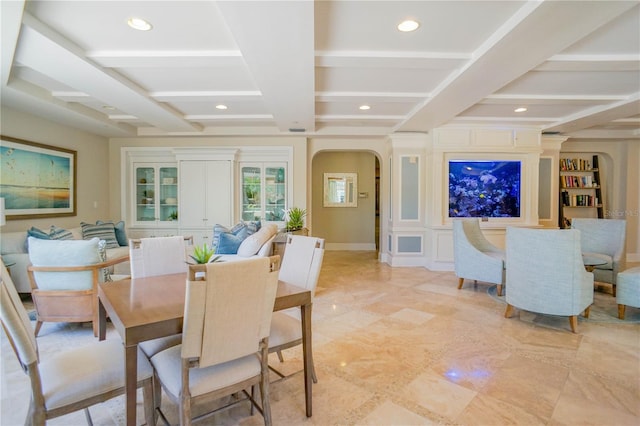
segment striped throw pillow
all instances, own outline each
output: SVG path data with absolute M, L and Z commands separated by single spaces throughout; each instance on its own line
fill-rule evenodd
M 98 225 L 90 224 L 82 222 L 81 224 L 83 237 L 84 240 L 89 240 L 96 237 L 106 242 L 106 249 L 114 248 L 118 248 L 120 246 L 117 240 L 113 223 L 105 223 Z

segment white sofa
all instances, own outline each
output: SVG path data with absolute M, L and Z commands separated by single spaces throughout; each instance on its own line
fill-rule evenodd
M 0 252 L 3 262 L 7 265 L 16 288 L 19 293 L 31 293 L 31 288 L 27 273 L 27 268 L 30 263 L 29 256 L 27 249 L 27 231 L 11 232 L 1 234 L 0 245 Z M 111 248 L 106 250 L 107 260 L 109 260 L 129 254 L 129 249 L 126 245 L 116 248 Z M 130 262 L 122 262 L 114 266 L 113 274 L 124 275 L 130 275 Z M 82 228 L 78 227 L 69 230 L 73 235 L 74 239 L 82 240 Z

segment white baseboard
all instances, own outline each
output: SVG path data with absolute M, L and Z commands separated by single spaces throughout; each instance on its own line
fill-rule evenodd
M 376 251 L 376 247 L 375 243 L 325 243 L 325 250 L 332 251 Z

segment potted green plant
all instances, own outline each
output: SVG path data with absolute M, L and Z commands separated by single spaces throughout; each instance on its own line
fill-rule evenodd
M 178 216 L 176 209 L 169 214 L 168 218 L 170 221 L 177 220 Z
M 287 231 L 292 231 L 302 229 L 304 226 L 304 219 L 306 215 L 306 210 L 297 207 L 293 207 L 284 211 L 284 215 L 285 225 Z
M 201 246 L 194 246 L 193 254 L 188 255 L 198 264 L 212 263 L 220 260 L 221 255 L 212 258 L 216 251 L 205 243 Z

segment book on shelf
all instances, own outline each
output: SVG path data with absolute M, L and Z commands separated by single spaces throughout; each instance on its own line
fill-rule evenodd
M 560 163 L 561 171 L 588 171 L 592 170 L 592 166 L 590 161 L 586 159 L 578 158 L 571 159 L 569 158 L 560 159 Z

